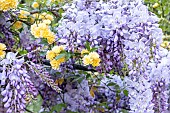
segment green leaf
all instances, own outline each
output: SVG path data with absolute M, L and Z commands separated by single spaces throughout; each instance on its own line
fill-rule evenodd
M 98 48 L 97 47 L 93 47 L 90 51 L 91 52 L 93 52 L 97 50 Z
M 86 79 L 90 78 L 91 76 L 92 75 L 88 74 L 86 75 Z
M 34 100 L 30 103 L 28 104 L 26 108 L 34 113 L 39 113 L 40 109 L 41 109 L 42 103 L 43 101 L 41 96 L 39 94 L 36 99 L 37 100 Z M 24 112 L 27 113 L 29 112 Z
M 57 111 L 57 113 L 60 113 L 62 109 L 62 108 L 66 107 L 66 104 L 62 103 L 58 104 L 52 107 L 51 111 L 49 112 L 52 113 L 55 111 Z
M 48 44 L 47 39 L 42 38 L 40 43 L 39 44 L 49 45 Z
M 114 74 L 114 70 L 112 70 L 108 73 L 113 74 Z
M 27 50 L 22 50 L 18 52 L 20 53 L 18 54 L 23 55 L 28 53 Z
M 64 12 L 63 9 L 59 9 L 59 13 L 61 17 L 63 12 Z
M 64 53 L 62 53 L 58 55 L 55 59 L 57 60 L 63 57 L 65 57 L 66 54 Z
M 73 75 L 75 76 L 71 76 L 67 77 L 68 80 L 75 79 L 81 76 L 79 75 Z
M 79 84 L 80 83 L 86 78 L 84 76 L 80 76 L 78 77 L 71 82 L 76 82 L 76 80 Z
M 129 93 L 127 90 L 123 90 L 124 95 L 127 96 L 128 96 L 128 92 Z
M 106 85 L 108 86 L 116 86 L 117 84 L 113 82 L 111 82 Z
M 129 113 L 127 110 L 123 109 L 120 111 L 123 113 Z
M 40 56 L 45 56 L 46 54 L 46 52 L 42 51 L 40 52 L 39 53 Z
M 77 113 L 79 112 L 74 112 L 69 110 L 68 109 L 66 113 Z
M 66 60 L 69 60 L 70 59 L 72 55 L 69 53 L 67 53 L 66 56 Z
M 76 53 L 75 51 L 74 55 L 77 56 L 81 55 L 81 53 Z
M 87 40 L 85 46 L 86 47 L 89 52 L 90 50 L 90 44 Z
M 0 38 L 5 38 L 4 34 L 2 33 L 0 33 Z

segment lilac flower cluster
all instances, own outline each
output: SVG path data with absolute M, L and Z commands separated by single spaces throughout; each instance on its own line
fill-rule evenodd
M 118 72 L 124 67 L 124 61 L 128 65 L 130 69 L 133 69 L 135 63 L 137 68 L 143 62 L 148 62 L 150 55 L 150 47 L 153 45 L 159 46 L 161 42 L 161 37 L 162 33 L 157 24 L 158 20 L 157 17 L 152 14 L 148 11 L 146 6 L 142 4 L 142 2 L 118 0 L 113 0 L 107 3 L 102 1 L 99 2 L 87 0 L 82 0 L 78 1 L 74 1 L 71 5 L 65 5 L 66 12 L 63 15 L 63 17 L 60 22 L 58 29 L 57 27 L 58 33 L 58 37 L 61 38 L 60 43 L 66 43 L 68 50 L 74 51 L 75 49 L 82 50 L 87 40 L 90 43 L 92 47 L 99 47 L 98 51 L 97 51 L 102 58 L 101 59 L 102 63 L 98 70 L 100 70 L 108 72 L 113 69 Z M 144 53 L 144 55 L 140 55 Z
M 16 57 L 17 54 L 10 52 L 6 54 L 6 59 L 4 59 L 0 62 L 1 68 L 0 79 L 1 83 L 1 87 L 5 87 L 1 89 L 1 94 L 4 98 L 3 97 L 4 107 L 7 108 L 7 111 L 5 112 L 10 113 L 15 112 L 19 113 L 23 113 L 25 111 L 26 105 L 26 97 L 27 95 L 31 95 L 35 97 L 38 93 L 32 82 L 31 83 L 30 78 L 23 64 L 24 62 L 24 58 L 18 59 Z
M 170 66 L 169 62 L 170 56 L 170 52 L 167 50 L 161 47 L 155 52 L 157 53 L 154 58 L 153 61 L 150 62 L 147 67 L 147 73 L 149 73 L 150 80 L 152 84 L 151 88 L 153 92 L 153 98 L 152 102 L 154 103 L 154 110 L 160 112 L 165 112 L 167 110 L 168 106 L 168 97 L 169 99 L 168 92 L 170 90 L 168 90 L 170 79 L 169 74 L 170 76 Z
M 117 73 L 121 76 L 129 76 L 125 77 L 123 82 L 127 88 L 129 92 L 129 97 L 130 113 L 151 113 L 156 112 L 158 107 L 160 109 L 157 111 L 163 112 L 166 110 L 167 102 L 167 91 L 166 89 L 169 82 L 169 71 L 168 58 L 169 58 L 167 50 L 160 48 L 160 44 L 162 43 L 162 38 L 163 34 L 161 29 L 159 28 L 158 19 L 155 15 L 148 11 L 147 7 L 145 6 L 141 0 L 136 1 L 134 0 L 112 0 L 108 2 L 101 1 L 79 0 L 74 0 L 72 4 L 69 4 L 64 7 L 66 11 L 65 12 L 57 28 L 58 32 L 57 36 L 60 38 L 59 43 L 66 44 L 68 50 L 72 51 L 85 49 L 85 44 L 87 40 L 90 43 L 92 47 L 98 47 L 97 53 L 98 51 L 102 62 L 100 66 L 97 68 L 99 72 L 104 72 L 106 73 L 112 70 Z

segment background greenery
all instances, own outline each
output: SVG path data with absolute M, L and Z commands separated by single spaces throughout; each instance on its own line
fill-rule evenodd
M 164 40 L 166 40 L 170 41 L 170 0 L 145 0 L 145 3 L 148 7 L 150 11 L 154 13 L 160 18 L 160 22 L 158 23 L 160 23 L 160 27 L 161 27 L 164 33 Z

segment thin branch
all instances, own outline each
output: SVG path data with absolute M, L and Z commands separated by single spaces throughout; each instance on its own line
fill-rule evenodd
M 30 113 L 35 113 L 29 110 L 30 109 L 25 108 L 25 112 L 26 111 Z

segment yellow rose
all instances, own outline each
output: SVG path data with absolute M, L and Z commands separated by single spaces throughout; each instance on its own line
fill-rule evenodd
M 83 58 L 83 61 L 84 65 L 88 65 L 92 63 L 92 60 L 90 56 L 89 55 L 85 55 Z
M 98 59 L 93 59 L 92 64 L 93 67 L 99 66 L 100 60 L 100 58 L 96 58 Z
M 0 43 L 0 49 L 1 51 L 6 50 L 6 45 L 2 43 Z
M 60 64 L 64 62 L 65 62 L 65 57 L 63 57 L 57 60 Z
M 33 8 L 38 8 L 39 6 L 40 5 L 36 2 L 35 1 L 32 5 Z
M 92 59 L 96 59 L 100 57 L 99 56 L 97 52 L 93 52 L 89 53 L 89 55 Z
M 20 15 L 18 17 L 22 19 L 27 19 L 27 16 L 31 15 L 30 14 L 30 12 L 24 10 L 20 10 Z
M 13 9 L 17 8 L 18 2 L 18 0 L 0 0 L 0 10 L 5 11 L 12 9 Z
M 55 60 L 50 61 L 50 63 L 52 67 L 52 69 L 58 70 L 57 69 L 59 68 L 60 64 L 57 60 L 53 59 Z
M 4 58 L 6 54 L 6 52 L 1 50 L 0 51 L 0 58 Z
M 52 52 L 53 51 L 57 54 L 58 54 L 65 49 L 64 48 L 61 44 L 61 46 L 55 46 L 52 48 Z
M 46 58 L 46 59 L 51 60 L 53 60 L 56 56 L 55 52 L 51 51 L 47 51 Z

